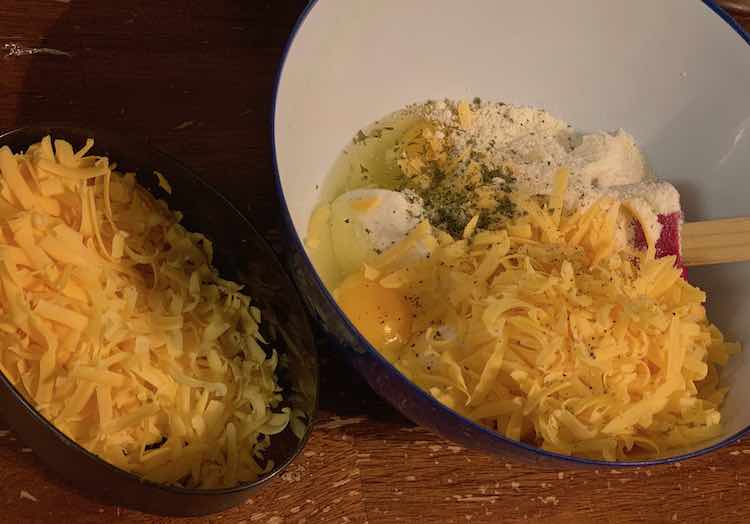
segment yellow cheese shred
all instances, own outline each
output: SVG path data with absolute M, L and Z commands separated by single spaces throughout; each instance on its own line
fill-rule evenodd
M 719 387 L 719 369 L 740 347 L 724 340 L 722 333 L 705 318 L 705 294 L 681 278 L 673 257 L 654 259 L 654 251 L 616 250 L 614 220 L 621 204 L 611 199 L 601 199 L 585 211 L 567 215 L 560 211 L 568 173 L 562 169 L 557 175 L 552 196 L 546 198 L 510 195 L 524 214 L 497 231 L 477 231 L 470 225 L 459 240 L 422 223 L 404 240 L 365 263 L 366 275 L 386 275 L 380 281 L 399 291 L 414 314 L 407 343 L 386 355 L 401 372 L 442 402 L 467 417 L 510 437 L 556 452 L 608 460 L 635 459 L 662 455 L 716 437 L 721 433 L 720 405 L 727 389 Z M 406 247 L 416 242 L 430 247 L 430 256 L 415 261 Z
M 87 155 L 95 143 L 90 139 L 76 153 L 70 143 L 46 137 L 18 155 L 6 147 L 0 148 L 0 370 L 38 410 L 68 436 L 109 462 L 152 481 L 202 488 L 227 487 L 255 479 L 273 466 L 261 458 L 272 434 L 282 431 L 290 421 L 290 409 L 281 407 L 282 395 L 276 379 L 277 355 L 264 351 L 259 330 L 260 314 L 237 284 L 220 278 L 212 265 L 212 248 L 207 238 L 184 230 L 177 217 L 136 183 L 134 174 L 114 172 L 107 158 Z M 168 181 L 158 173 L 160 185 L 169 192 Z M 297 430 L 305 422 L 295 419 Z

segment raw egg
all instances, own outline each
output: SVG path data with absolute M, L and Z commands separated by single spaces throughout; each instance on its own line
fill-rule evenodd
M 397 289 L 385 288 L 377 282 L 366 279 L 361 273 L 355 273 L 346 279 L 334 293 L 337 302 L 361 334 L 377 349 L 386 356 L 403 345 L 410 338 L 413 311 L 408 299 Z

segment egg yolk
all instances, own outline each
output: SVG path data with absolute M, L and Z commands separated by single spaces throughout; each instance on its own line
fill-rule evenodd
M 405 343 L 409 338 L 411 328 L 412 310 L 409 303 L 403 295 L 396 289 L 385 288 L 376 282 L 365 279 L 361 274 L 355 274 L 346 279 L 336 291 L 335 296 L 338 303 L 351 321 L 359 331 L 375 348 L 384 353 L 389 353 Z

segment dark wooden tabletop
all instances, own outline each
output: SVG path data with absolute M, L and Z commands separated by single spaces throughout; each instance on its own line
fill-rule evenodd
M 159 1 L 0 0 L 0 131 L 40 121 L 68 121 L 144 137 L 193 168 L 226 195 L 253 220 L 278 249 L 279 217 L 273 189 L 269 123 L 272 88 L 282 48 L 305 0 Z M 463 449 L 411 424 L 373 394 L 366 385 L 324 349 L 321 413 L 309 445 L 295 463 L 241 506 L 213 516 L 184 522 L 280 523 L 509 522 L 747 522 L 750 518 L 750 445 L 740 443 L 710 455 L 670 466 L 621 470 L 575 470 L 556 464 L 529 466 Z M 135 522 L 150 523 L 183 522 L 102 504 L 71 487 L 51 472 L 10 431 L 0 429 L 0 522 Z M 750 0 L 730 0 L 723 2 L 746 28 L 750 28 Z M 62 54 L 25 54 L 29 48 L 49 48 Z

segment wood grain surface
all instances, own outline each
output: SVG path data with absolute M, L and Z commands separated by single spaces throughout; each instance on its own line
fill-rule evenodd
M 146 523 L 200 522 L 253 523 L 377 523 L 599 522 L 747 522 L 750 518 L 750 444 L 739 443 L 709 456 L 669 466 L 644 469 L 598 470 L 567 469 L 558 464 L 527 465 L 462 449 L 408 422 L 372 393 L 366 385 L 324 349 L 321 415 L 310 443 L 295 463 L 241 506 L 207 518 L 167 519 L 102 504 L 57 478 L 8 430 L 0 430 L 0 522 L 81 523 L 127 522 Z M 156 145 L 194 168 L 251 217 L 279 250 L 279 217 L 273 189 L 269 124 L 272 87 L 284 42 L 305 4 L 304 0 L 156 1 L 0 0 L 0 131 L 39 121 L 70 121 L 147 137 Z M 731 11 L 745 27 L 750 27 L 750 1 L 730 0 Z M 56 49 L 66 54 L 15 55 L 12 45 Z
M 685 266 L 698 266 L 703 265 L 750 261 L 750 217 L 739 217 L 735 218 L 710 220 L 682 224 L 681 235 L 682 259 Z

